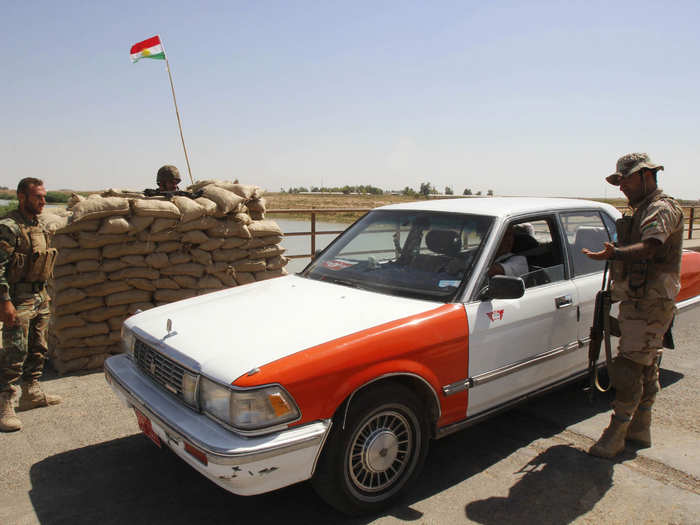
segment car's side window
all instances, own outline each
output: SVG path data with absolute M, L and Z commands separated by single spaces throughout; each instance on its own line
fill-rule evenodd
M 525 283 L 526 289 L 541 285 L 563 280 L 565 276 L 563 254 L 553 219 L 546 218 L 535 218 L 525 221 L 518 221 L 513 223 L 514 236 L 513 253 L 526 258 L 529 272 L 521 276 Z
M 578 276 L 603 271 L 606 262 L 594 260 L 582 253 L 582 249 L 586 248 L 592 251 L 602 251 L 604 242 L 609 242 L 610 238 L 608 231 L 599 213 L 595 211 L 561 213 L 562 226 L 567 243 L 573 275 Z

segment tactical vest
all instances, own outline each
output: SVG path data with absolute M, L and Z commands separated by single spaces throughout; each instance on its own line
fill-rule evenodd
M 630 296 L 634 298 L 642 298 L 646 296 L 648 288 L 655 285 L 659 282 L 661 274 L 668 273 L 679 275 L 681 263 L 683 224 L 682 220 L 679 226 L 658 249 L 652 259 L 636 261 L 612 261 L 612 278 L 614 282 L 621 283 L 626 281 Z M 634 211 L 633 216 L 626 215 L 616 221 L 617 231 L 617 246 L 626 246 L 641 242 L 641 223 L 646 211 L 652 203 L 662 200 L 671 200 L 675 206 L 675 201 L 670 197 L 657 190 L 650 198 Z
M 15 221 L 19 229 L 16 249 L 10 258 L 7 268 L 7 280 L 9 284 L 23 283 L 44 283 L 49 280 L 52 274 L 57 255 L 57 249 L 49 247 L 50 242 L 48 233 L 40 225 L 32 226 L 25 224 L 25 220 L 18 211 L 13 211 L 4 217 Z

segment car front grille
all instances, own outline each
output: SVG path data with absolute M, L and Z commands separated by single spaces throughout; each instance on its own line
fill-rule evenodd
M 185 369 L 174 361 L 166 357 L 142 341 L 136 339 L 134 347 L 134 358 L 137 365 L 141 370 L 158 384 L 172 394 L 176 396 L 184 402 L 183 389 L 183 376 L 185 373 Z

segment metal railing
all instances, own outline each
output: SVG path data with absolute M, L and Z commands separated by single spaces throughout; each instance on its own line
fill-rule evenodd
M 271 209 L 267 210 L 266 214 L 283 214 L 287 215 L 298 214 L 310 214 L 310 231 L 290 232 L 283 234 L 286 236 L 310 236 L 310 253 L 306 254 L 286 255 L 287 259 L 309 258 L 313 258 L 316 251 L 316 235 L 334 234 L 337 235 L 345 230 L 328 230 L 320 231 L 316 229 L 317 215 L 336 213 L 369 212 L 374 208 L 312 208 L 310 209 Z M 687 239 L 693 239 L 693 233 L 695 229 L 696 211 L 696 206 L 682 206 L 684 216 L 685 228 L 687 232 Z M 616 207 L 621 211 L 629 210 L 629 207 Z

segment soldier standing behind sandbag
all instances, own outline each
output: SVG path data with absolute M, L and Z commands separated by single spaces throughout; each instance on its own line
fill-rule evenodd
M 172 165 L 164 165 L 157 171 L 157 182 L 158 190 L 163 191 L 177 191 L 179 183 L 182 181 L 178 169 Z
M 0 219 L 0 319 L 3 323 L 3 344 L 0 350 L 0 431 L 18 431 L 22 426 L 14 411 L 14 402 L 20 390 L 16 384 L 21 378 L 21 393 L 19 409 L 24 410 L 61 403 L 61 397 L 45 394 L 39 384 L 47 352 L 47 330 L 50 316 L 49 299 L 46 283 L 52 273 L 57 251 L 49 246 L 49 235 L 39 223 L 37 217 L 45 206 L 46 191 L 41 180 L 34 178 L 24 178 L 18 183 L 17 193 L 19 201 L 19 208 Z
M 659 381 L 658 356 L 663 346 L 663 340 L 675 313 L 675 298 L 680 290 L 680 266 L 682 246 L 683 214 L 676 201 L 657 188 L 657 173 L 663 166 L 654 164 L 646 153 L 632 153 L 618 159 L 616 172 L 605 179 L 611 184 L 619 185 L 634 210 L 633 216 L 625 216 L 617 222 L 617 246 L 607 242 L 601 252 L 582 251 L 592 259 L 612 261 L 611 297 L 613 301 L 620 300 L 619 316 L 620 336 L 618 353 L 609 370 L 611 381 L 616 391 L 611 422 L 589 453 L 598 457 L 613 458 L 624 450 L 626 439 L 647 447 L 651 446 L 651 409 L 660 386 Z

